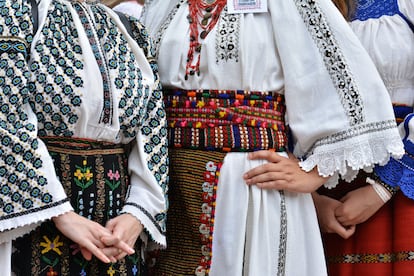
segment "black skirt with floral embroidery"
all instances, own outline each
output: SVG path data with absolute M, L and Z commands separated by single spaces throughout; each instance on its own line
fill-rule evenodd
M 79 214 L 103 225 L 110 219 L 117 216 L 120 212 L 124 203 L 129 181 L 127 173 L 127 149 L 123 146 L 118 146 L 85 140 L 74 140 L 49 138 L 43 140 L 48 144 L 49 153 L 53 158 L 56 171 L 75 211 Z M 17 276 L 38 275 L 52 276 L 69 275 L 95 275 L 99 276 L 106 275 L 144 275 L 143 260 L 141 256 L 141 243 L 137 242 L 134 254 L 126 257 L 116 263 L 106 264 L 93 257 L 91 261 L 84 259 L 77 244 L 68 239 L 59 232 L 51 221 L 47 221 L 29 234 L 16 240 L 13 244 L 15 248 L 12 261 L 13 270 Z

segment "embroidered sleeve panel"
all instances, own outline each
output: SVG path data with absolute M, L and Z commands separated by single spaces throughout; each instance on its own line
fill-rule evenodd
M 33 119 L 29 105 L 31 73 L 27 62 L 30 44 L 33 38 L 30 5 L 25 1 L 0 1 L 0 20 L 5 23 L 0 26 L 0 95 L 1 99 L 0 118 L 0 138 L 1 144 L 0 153 L 0 177 L 2 183 L 0 197 L 0 216 L 1 224 L 0 231 L 23 225 L 23 221 L 27 224 L 39 221 L 39 217 L 34 216 L 20 222 L 12 221 L 15 217 L 30 217 L 30 213 L 37 212 L 63 204 L 67 200 L 54 199 L 48 185 L 51 180 L 43 173 L 45 168 L 41 147 L 36 131 L 36 123 Z
M 141 134 L 147 137 L 145 147 L 145 151 L 148 155 L 148 168 L 154 173 L 155 177 L 165 193 L 167 192 L 167 175 L 168 171 L 167 146 L 167 123 L 161 84 L 158 72 L 158 67 L 155 56 L 155 49 L 146 29 L 139 21 L 130 17 L 131 20 L 134 37 L 138 44 L 143 50 L 150 65 L 153 72 L 154 82 L 154 86 L 146 89 L 151 89 L 152 91 L 147 104 L 146 109 L 143 113 L 143 124 L 141 130 Z
M 348 126 L 333 132 L 321 135 L 305 153 L 300 155 L 305 159 L 301 163 L 302 168 L 308 171 L 317 166 L 320 174 L 324 176 L 333 176 L 326 185 L 335 186 L 339 176 L 348 181 L 352 180 L 360 169 L 370 170 L 376 164 L 385 164 L 391 156 L 397 157 L 401 156 L 401 142 L 396 129 L 396 123 L 388 116 L 385 107 L 386 101 L 384 101 L 384 114 L 377 114 L 377 118 L 372 117 L 372 106 L 366 106 L 367 102 L 372 104 L 368 97 L 371 92 L 367 85 L 362 85 L 354 75 L 355 71 L 362 75 L 362 73 L 351 66 L 355 63 L 347 49 L 341 48 L 344 42 L 336 30 L 337 25 L 343 22 L 333 22 L 325 12 L 329 7 L 322 6 L 322 2 L 311 0 L 294 0 L 296 8 L 306 27 L 314 44 L 318 48 L 321 59 L 335 89 L 348 122 Z M 355 37 L 350 37 L 350 42 Z
M 164 108 L 162 89 L 158 73 L 158 68 L 155 57 L 155 49 L 146 29 L 140 22 L 130 17 L 133 35 L 135 40 L 144 52 L 153 72 L 154 83 L 152 87 L 143 86 L 142 91 L 148 99 L 145 104 L 140 109 L 140 134 L 143 138 L 144 158 L 148 169 L 161 189 L 162 195 L 159 195 L 164 199 L 163 208 L 153 213 L 149 211 L 152 207 L 144 206 L 141 201 L 140 205 L 130 200 L 126 204 L 125 210 L 138 209 L 139 217 L 153 241 L 162 246 L 165 246 L 166 211 L 168 208 L 168 200 L 167 196 L 168 186 L 168 164 L 167 129 L 166 114 Z M 153 203 L 147 202 L 151 205 Z
M 313 0 L 295 0 L 298 10 L 302 17 L 307 28 L 319 50 L 336 89 L 348 118 L 351 125 L 362 124 L 365 120 L 364 115 L 363 102 L 354 78 L 345 58 L 325 17 L 317 2 Z
M 161 188 L 164 200 L 164 209 L 153 215 L 151 220 L 156 223 L 157 228 L 161 230 L 161 233 L 165 233 L 166 211 L 168 208 L 168 199 L 167 195 L 168 189 L 168 167 L 169 161 L 168 157 L 167 136 L 167 130 L 166 115 L 163 102 L 163 96 L 157 72 L 157 67 L 155 62 L 151 64 L 153 67 L 157 85 L 152 92 L 152 96 L 149 101 L 145 113 L 144 123 L 141 129 L 141 133 L 145 138 L 144 151 L 146 155 L 146 160 L 149 171 L 152 173 L 156 181 Z

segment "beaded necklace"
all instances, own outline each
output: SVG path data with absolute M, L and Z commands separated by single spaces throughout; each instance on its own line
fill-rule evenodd
M 189 75 L 200 74 L 199 66 L 200 64 L 200 54 L 202 45 L 199 41 L 199 39 L 205 39 L 211 30 L 213 29 L 219 18 L 222 10 L 225 7 L 227 0 L 188 0 L 189 12 L 188 19 L 190 26 L 190 45 L 187 57 L 186 73 L 185 78 L 187 80 Z M 194 65 L 195 57 L 197 54 L 197 59 Z

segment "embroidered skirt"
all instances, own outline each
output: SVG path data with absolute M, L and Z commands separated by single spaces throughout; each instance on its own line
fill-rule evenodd
M 44 140 L 53 159 L 56 171 L 75 211 L 79 214 L 103 225 L 110 219 L 118 215 L 123 205 L 129 182 L 127 172 L 127 149 L 122 146 L 95 142 L 87 140 L 75 140 L 59 138 L 45 138 Z M 135 246 L 135 254 L 126 257 L 116 263 L 105 264 L 93 257 L 90 262 L 83 258 L 78 246 L 58 231 L 52 222 L 48 221 L 42 224 L 30 234 L 18 239 L 14 243 L 15 250 L 12 261 L 13 269 L 17 276 L 38 275 L 52 276 L 69 275 L 143 275 L 143 262 L 141 256 L 140 241 Z
M 165 96 L 169 128 L 170 158 L 169 207 L 167 225 L 167 250 L 159 252 L 155 268 L 154 275 L 219 275 L 251 275 L 326 275 L 321 239 L 312 200 L 309 195 L 296 194 L 273 190 L 264 190 L 246 185 L 242 177 L 244 172 L 265 162 L 261 160 L 248 160 L 246 152 L 257 150 L 274 150 L 283 154 L 287 141 L 284 120 L 284 107 L 283 96 L 276 93 L 249 92 L 243 91 L 191 91 L 171 90 Z M 306 265 L 297 265 L 296 260 L 307 257 Z
M 365 222 L 356 226 L 356 230 L 355 234 L 346 240 L 335 234 L 324 234 L 323 239 L 326 251 L 326 255 L 329 275 L 336 276 L 370 275 L 381 276 L 391 276 L 414 275 L 414 241 L 412 230 L 414 227 L 414 201 L 406 197 L 399 191 L 394 197 L 383 206 L 370 218 Z M 367 174 L 361 172 L 357 179 L 351 183 L 342 182 L 334 189 L 330 190 L 324 189 L 320 189 L 320 193 L 339 199 L 348 192 L 363 186 L 367 185 L 366 180 Z M 394 106 L 397 123 L 402 122 L 405 116 L 413 111 L 412 107 L 402 106 Z
M 412 230 L 414 226 L 414 201 L 404 196 L 401 192 L 397 192 L 397 194 L 369 219 L 365 222 L 356 226 L 356 230 L 355 234 L 346 240 L 335 234 L 324 234 L 323 238 L 328 266 L 329 275 L 336 276 L 371 275 L 379 276 L 404 275 L 414 275 L 414 240 L 412 236 Z M 345 192 L 366 185 L 366 174 L 361 174 L 352 184 L 348 183 L 340 183 L 334 195 L 331 191 L 319 191 L 323 194 L 327 194 L 338 199 L 343 196 Z

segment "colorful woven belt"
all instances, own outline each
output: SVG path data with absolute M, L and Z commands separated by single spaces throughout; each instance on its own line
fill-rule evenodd
M 165 91 L 165 102 L 168 119 L 169 131 L 169 147 L 223 151 L 252 151 L 266 149 L 272 149 L 278 151 L 283 151 L 287 144 L 287 139 L 285 123 L 285 107 L 283 95 L 273 92 L 266 92 L 235 90 L 183 90 L 174 89 Z

